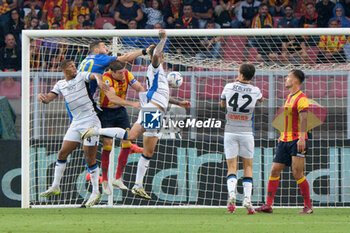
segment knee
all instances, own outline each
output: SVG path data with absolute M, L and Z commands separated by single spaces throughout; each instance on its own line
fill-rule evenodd
M 111 147 L 113 143 L 113 142 L 112 138 L 111 140 L 103 140 L 103 147 Z
M 136 135 L 129 135 L 127 139 L 129 141 L 133 141 L 137 139 L 135 136 Z
M 304 175 L 303 170 L 299 169 L 293 168 L 293 175 L 296 180 L 298 180 L 304 177 Z
M 271 171 L 271 175 L 269 176 L 274 177 L 279 177 L 280 175 L 280 171 L 278 169 L 272 168 Z

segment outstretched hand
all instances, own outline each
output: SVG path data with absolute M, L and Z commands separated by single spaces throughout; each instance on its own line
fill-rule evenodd
M 191 103 L 188 101 L 180 101 L 180 103 L 178 105 L 181 107 L 186 108 L 190 108 L 191 107 Z
M 39 101 L 46 104 L 48 101 L 48 99 L 46 95 L 42 93 L 40 93 L 37 98 Z
M 148 55 L 153 55 L 151 54 L 150 54 L 150 50 L 154 47 L 156 46 L 153 44 L 149 46 L 146 50 L 146 51 Z
M 166 39 L 167 38 L 166 31 L 164 29 L 160 29 L 159 32 L 159 37 L 163 38 L 161 39 Z

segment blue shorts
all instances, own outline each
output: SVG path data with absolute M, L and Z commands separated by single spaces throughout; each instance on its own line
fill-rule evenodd
M 292 156 L 294 156 L 305 157 L 307 153 L 308 149 L 308 141 L 306 138 L 305 142 L 306 146 L 304 152 L 300 153 L 297 152 L 297 145 L 298 139 L 293 141 L 287 142 L 280 141 L 278 144 L 273 161 L 273 162 L 277 163 L 281 163 L 286 165 L 287 166 L 291 166 L 292 162 Z
M 98 117 L 99 117 L 101 122 L 102 128 L 115 127 L 119 127 L 124 129 L 129 128 L 130 128 L 130 123 L 128 114 L 125 107 L 121 107 L 119 108 L 102 108 L 102 110 L 104 110 L 99 112 Z

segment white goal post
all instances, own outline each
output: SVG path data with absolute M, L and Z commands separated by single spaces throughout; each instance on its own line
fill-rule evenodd
M 347 45 L 350 37 L 350 28 L 289 29 L 220 29 L 166 30 L 169 42 L 169 50 L 165 52 L 166 71 L 179 71 L 184 78 L 184 83 L 180 88 L 171 91 L 171 95 L 176 98 L 191 100 L 191 109 L 184 111 L 173 106 L 169 110 L 169 122 L 182 121 L 190 123 L 184 127 L 169 125 L 163 132 L 145 180 L 146 191 L 152 194 L 152 201 L 138 200 L 131 194 L 115 189 L 112 197 L 103 196 L 98 206 L 189 207 L 216 207 L 225 206 L 227 199 L 226 176 L 227 168 L 223 151 L 224 111 L 219 106 L 221 92 L 226 83 L 234 81 L 240 64 L 245 61 L 251 61 L 256 67 L 256 75 L 252 82 L 260 88 L 266 100 L 262 105 L 257 107 L 254 118 L 255 138 L 255 153 L 253 171 L 254 188 L 252 200 L 254 205 L 262 204 L 267 196 L 267 183 L 278 136 L 278 131 L 271 126 L 277 111 L 282 105 L 287 93 L 283 86 L 284 78 L 291 69 L 302 69 L 307 76 L 303 89 L 308 97 L 316 101 L 328 112 L 323 124 L 311 130 L 310 151 L 306 161 L 305 174 L 310 184 L 310 192 L 313 205 L 323 207 L 350 207 L 350 69 Z M 56 197 L 47 199 L 39 197 L 39 193 L 50 186 L 53 175 L 53 166 L 64 135 L 69 125 L 69 119 L 65 109 L 63 99 L 58 97 L 51 105 L 43 106 L 36 99 L 37 93 L 50 91 L 55 82 L 64 77 L 56 68 L 56 57 L 73 59 L 77 65 L 88 49 L 88 42 L 100 39 L 106 41 L 111 51 L 115 55 L 139 49 L 139 41 L 148 40 L 156 42 L 158 37 L 158 30 L 23 30 L 22 35 L 22 118 L 21 126 L 22 149 L 22 208 L 62 206 L 80 206 L 88 197 L 91 187 L 85 179 L 86 172 L 82 151 L 78 149 L 68 159 L 67 169 L 61 183 L 63 187 L 61 194 Z M 281 183 L 275 199 L 275 205 L 291 207 L 303 205 L 299 189 L 289 169 L 285 169 L 281 176 Z M 342 60 L 334 59 L 327 55 L 320 57 L 320 40 L 323 35 L 345 36 L 346 40 L 343 45 Z M 288 36 L 300 39 L 307 46 L 304 52 L 293 57 L 287 55 L 291 50 L 283 49 L 283 43 L 289 40 Z M 143 57 L 136 62 L 131 63 L 127 67 L 140 82 L 144 81 L 149 57 Z M 139 154 L 130 155 L 124 175 L 126 183 L 131 189 L 134 181 Z M 31 40 L 36 42 L 32 46 L 38 46 L 41 54 L 40 62 L 46 63 L 47 67 L 32 67 Z M 211 44 L 207 49 L 201 45 L 201 40 L 210 40 L 217 37 L 221 44 L 217 51 Z M 114 174 L 117 157 L 112 157 L 109 172 L 110 179 Z M 128 109 L 131 124 L 135 122 L 138 110 Z M 237 200 L 242 201 L 242 186 L 239 180 Z M 239 179 L 243 176 L 242 164 L 239 163 L 237 174 Z M 49 49 L 49 43 L 57 43 L 57 53 Z M 194 119 L 210 126 L 191 125 Z M 117 143 L 111 156 L 117 156 L 120 150 Z M 137 95 L 131 94 L 126 97 L 137 101 Z M 273 60 L 268 54 L 273 52 L 277 54 Z M 66 51 L 73 49 L 79 52 L 70 54 Z M 132 40 L 126 38 L 140 38 L 140 40 Z M 221 126 L 214 126 L 217 122 L 221 122 Z M 272 51 L 271 46 L 277 50 Z

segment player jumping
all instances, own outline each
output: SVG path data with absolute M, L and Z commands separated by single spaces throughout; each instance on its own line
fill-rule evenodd
M 152 123 L 156 125 L 161 126 L 164 111 L 167 109 L 168 103 L 176 104 L 182 107 L 190 107 L 190 103 L 187 101 L 179 101 L 169 97 L 169 88 L 165 73 L 163 69 L 164 55 L 163 48 L 167 38 L 165 30 L 160 30 L 159 35 L 161 39 L 157 46 L 150 50 L 151 58 L 151 63 L 148 68 L 147 73 L 147 93 L 139 93 L 141 105 L 141 110 L 139 114 L 137 122 L 135 123 L 130 131 L 126 131 L 120 128 L 104 128 L 100 129 L 97 127 L 92 127 L 82 134 L 83 139 L 98 135 L 120 138 L 126 140 L 135 140 L 143 134 L 143 139 L 144 151 L 138 162 L 135 185 L 132 189 L 132 193 L 146 199 L 152 199 L 145 191 L 143 187 L 143 180 L 149 164 L 150 160 L 153 156 L 156 145 L 159 138 L 159 129 L 150 129 L 146 127 L 144 120 L 144 113 L 152 113 Z
M 51 187 L 39 195 L 43 197 L 47 197 L 60 194 L 60 182 L 66 167 L 66 161 L 69 154 L 81 143 L 80 136 L 83 131 L 94 125 L 100 125 L 100 121 L 98 118 L 93 106 L 93 102 L 89 97 L 86 87 L 86 83 L 93 79 L 100 80 L 101 74 L 84 72 L 77 73 L 76 67 L 73 61 L 69 60 L 63 60 L 60 66 L 66 78 L 57 82 L 51 92 L 47 94 L 40 93 L 38 96 L 38 100 L 45 104 L 47 104 L 54 100 L 59 94 L 62 94 L 65 100 L 68 110 L 73 118 L 71 124 L 64 137 L 61 149 L 59 151 L 54 173 L 54 179 Z M 92 188 L 93 186 L 92 193 L 85 205 L 88 207 L 95 205 L 101 196 L 99 189 L 99 168 L 96 162 L 96 155 L 98 147 L 99 137 L 95 136 L 83 141 L 83 148 L 89 172 L 91 176 Z
M 251 197 L 253 178 L 252 167 L 254 152 L 253 114 L 257 100 L 262 103 L 264 100 L 259 88 L 252 85 L 250 83 L 255 73 L 255 67 L 251 64 L 242 64 L 239 69 L 238 76 L 235 82 L 227 84 L 224 89 L 221 96 L 221 107 L 227 109 L 225 130 L 224 137 L 224 147 L 228 169 L 227 178 L 227 186 L 229 195 L 228 210 L 232 214 L 235 210 L 236 192 L 237 178 L 236 174 L 237 168 L 237 156 L 239 155 L 242 159 L 244 171 L 243 184 L 244 195 L 243 206 L 247 208 L 248 214 L 254 214 L 255 212 L 251 202 Z
M 81 62 L 78 68 L 78 72 L 89 72 L 98 73 L 102 75 L 107 67 L 111 64 L 111 62 L 116 60 L 124 63 L 133 61 L 136 58 L 142 55 L 146 55 L 147 53 L 154 45 L 147 47 L 149 48 L 127 53 L 121 56 L 108 56 L 109 51 L 106 45 L 103 41 L 93 41 L 89 46 L 89 53 L 87 57 Z M 118 157 L 118 166 L 126 161 L 128 156 L 125 151 L 127 150 L 131 153 L 138 153 L 143 150 L 134 144 L 132 145 L 128 144 L 122 149 Z M 108 166 L 109 156 L 111 149 L 110 144 L 105 144 L 105 140 L 103 146 L 103 151 L 101 157 L 102 176 L 107 177 L 107 172 L 103 175 L 105 170 L 105 166 L 109 167 Z M 108 178 L 105 178 L 102 183 L 103 192 L 109 194 L 111 193 L 108 182 Z M 96 82 L 92 81 L 89 88 L 91 96 L 95 96 L 97 86 Z M 98 103 L 99 101 L 97 97 L 94 101 Z M 97 112 L 102 109 L 96 109 Z M 122 184 L 118 182 L 122 188 Z

